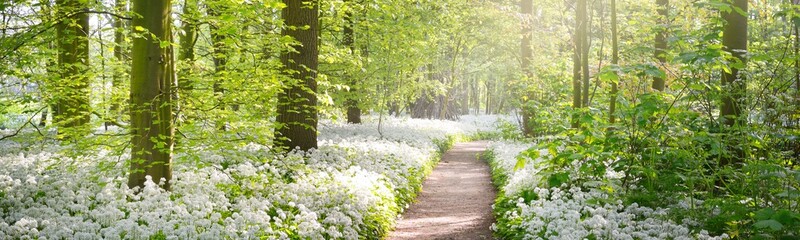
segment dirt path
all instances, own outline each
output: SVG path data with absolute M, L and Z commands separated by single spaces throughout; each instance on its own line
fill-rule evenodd
M 477 154 L 485 150 L 487 142 L 474 142 L 457 144 L 443 156 L 442 160 L 425 181 L 421 192 L 417 198 L 417 202 L 411 205 L 398 221 L 395 231 L 389 234 L 389 239 L 492 239 L 492 233 L 490 227 L 494 220 L 491 207 L 495 198 L 496 191 L 492 185 L 489 166 L 484 162 L 477 159 Z

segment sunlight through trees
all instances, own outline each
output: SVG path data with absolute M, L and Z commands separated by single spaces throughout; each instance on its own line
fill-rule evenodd
M 493 139 L 485 158 L 492 166 L 493 181 L 499 190 L 495 209 L 494 237 L 512 239 L 568 235 L 577 238 L 746 238 L 791 239 L 800 236 L 800 48 L 800 0 L 694 0 L 173 0 L 0 0 L 0 220 L 0 239 L 35 238 L 194 238 L 384 238 L 440 155 L 457 140 Z M 181 208 L 167 214 L 157 208 Z M 549 226 L 555 220 L 568 226 Z M 616 229 L 623 224 L 636 229 Z

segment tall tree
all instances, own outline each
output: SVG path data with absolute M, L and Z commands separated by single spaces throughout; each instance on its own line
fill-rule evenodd
M 225 82 L 227 82 L 228 68 L 227 70 L 230 51 L 230 46 L 228 46 L 228 35 L 220 30 L 221 28 L 221 24 L 227 24 L 220 19 L 222 14 L 227 14 L 227 7 L 225 2 L 219 1 L 209 1 L 207 5 L 207 12 L 208 16 L 215 20 L 213 22 L 209 27 L 213 48 L 212 60 L 214 64 L 214 79 L 213 88 L 214 94 L 218 102 L 218 106 L 223 110 L 227 108 L 228 106 L 224 96 L 226 91 L 225 86 Z M 227 127 L 225 121 L 219 121 L 216 126 L 224 131 Z
M 317 87 L 316 79 L 318 64 L 319 5 L 317 1 L 289 0 L 284 0 L 286 7 L 282 9 L 282 16 L 285 26 L 281 34 L 294 38 L 300 44 L 295 44 L 293 51 L 282 52 L 280 57 L 285 71 L 291 79 L 286 81 L 285 88 L 278 97 L 277 115 L 276 119 L 277 127 L 276 145 L 290 149 L 298 148 L 302 150 L 306 150 L 317 147 L 317 128 L 318 116 L 316 91 Z
M 530 64 L 533 56 L 531 46 L 532 33 L 531 20 L 533 9 L 533 0 L 521 0 L 520 3 L 522 17 L 523 19 L 522 24 L 522 37 L 520 46 L 521 60 L 521 66 L 520 66 L 528 79 L 533 77 Z M 523 132 L 526 136 L 530 136 L 533 134 L 533 130 L 531 121 L 533 109 L 530 109 L 528 102 L 534 100 L 529 97 L 523 102 L 522 111 L 522 116 Z
M 573 38 L 573 84 L 573 99 L 572 104 L 574 109 L 576 110 L 584 106 L 583 102 L 582 85 L 582 65 L 582 57 L 584 50 L 583 40 L 586 34 L 586 0 L 576 0 L 576 9 L 575 32 Z M 572 121 L 572 127 L 577 128 L 580 124 L 578 120 L 578 116 L 574 114 Z
M 794 38 L 794 53 L 795 57 L 794 61 L 795 69 L 795 97 L 796 105 L 800 105 L 800 25 L 797 21 L 793 21 Z M 793 5 L 800 5 L 800 0 L 792 0 Z M 800 124 L 800 120 L 799 118 L 797 124 Z
M 654 43 L 655 50 L 654 55 L 659 64 L 663 66 L 666 62 L 667 36 L 668 32 L 669 10 L 669 0 L 656 0 L 657 5 L 658 19 L 658 30 L 655 37 L 655 45 Z M 652 88 L 659 91 L 665 91 L 665 79 L 661 77 L 654 77 L 652 85 Z
M 42 127 L 46 126 L 47 122 L 47 117 L 49 113 L 49 109 L 54 106 L 52 102 L 50 102 L 48 91 L 46 89 L 49 84 L 57 84 L 54 80 L 54 78 L 59 77 L 57 72 L 56 72 L 58 57 L 48 57 L 45 63 L 46 69 L 46 80 L 42 86 L 45 86 L 42 90 L 43 102 L 46 105 L 42 111 L 38 125 Z M 39 5 L 41 9 L 41 22 L 48 22 L 52 21 L 53 9 L 51 2 L 48 0 L 39 0 Z M 48 41 L 46 47 L 52 49 L 56 49 L 54 41 Z M 2 37 L 6 36 L 5 29 L 2 32 Z
M 616 0 L 611 0 L 611 21 L 612 51 L 612 65 L 619 65 L 619 54 L 617 20 Z M 609 123 L 615 123 L 616 99 L 617 101 L 618 87 L 617 80 L 613 80 L 611 83 L 611 98 L 609 101 Z
M 124 19 L 118 17 L 114 19 L 113 25 L 114 27 L 114 40 L 113 55 L 115 60 L 119 62 L 118 66 L 121 66 L 125 64 L 121 64 L 127 60 L 125 56 L 124 30 L 125 26 Z M 118 120 L 121 114 L 120 109 L 119 99 L 115 98 L 116 94 L 113 94 L 117 91 L 112 91 L 112 99 L 109 109 L 110 118 Z M 121 86 L 124 76 L 124 71 L 118 69 L 114 71 L 112 79 L 112 88 L 118 88 Z M 121 13 L 127 11 L 128 4 L 128 0 L 115 0 L 115 12 Z M 107 121 L 104 125 L 109 126 L 113 124 L 112 121 Z
M 147 175 L 151 176 L 154 182 L 162 184 L 165 189 L 169 189 L 172 175 L 172 153 L 174 142 L 174 133 L 172 102 L 175 92 L 174 86 L 176 80 L 172 42 L 171 0 L 134 0 L 132 12 L 137 16 L 133 21 L 134 28 L 140 36 L 133 39 L 132 54 L 131 85 L 131 120 L 130 127 L 132 132 L 130 173 L 128 185 L 132 187 L 143 186 Z
M 580 59 L 581 63 L 582 83 L 582 107 L 589 107 L 589 82 L 590 84 L 589 71 L 588 59 L 589 53 L 589 33 L 588 28 L 589 22 L 587 10 L 588 0 L 578 0 L 578 14 L 580 18 L 580 23 L 579 28 L 580 36 L 579 40 L 581 45 Z
M 184 0 L 183 11 L 181 15 L 181 23 L 182 31 L 179 42 L 180 49 L 179 60 L 180 61 L 187 65 L 192 65 L 195 60 L 195 55 L 194 48 L 197 37 L 197 22 L 199 17 L 198 4 L 197 0 Z M 182 90 L 190 90 L 192 87 L 187 72 L 183 72 L 179 74 L 178 83 L 178 87 Z M 192 68 L 186 65 L 184 70 L 188 71 Z
M 350 75 L 346 76 L 346 77 L 350 78 L 350 88 L 346 102 L 347 112 L 347 122 L 355 124 L 361 123 L 361 109 L 358 104 L 357 96 L 356 95 L 358 82 L 354 76 Z M 346 12 L 344 18 L 343 35 L 343 45 L 349 49 L 352 56 L 356 54 L 354 42 L 354 28 L 355 22 L 353 18 L 353 6 L 348 4 L 355 4 L 350 0 L 344 0 Z
M 65 17 L 56 27 L 58 54 L 58 62 L 61 67 L 55 90 L 56 94 L 55 105 L 54 121 L 59 128 L 59 134 L 78 130 L 78 134 L 84 131 L 90 120 L 89 99 L 89 78 L 86 72 L 89 62 L 89 44 L 88 37 L 89 27 L 88 2 L 79 0 L 57 0 L 56 5 L 60 14 Z
M 745 56 L 747 49 L 748 24 L 746 14 L 748 10 L 748 0 L 732 0 L 732 6 L 733 10 L 723 12 L 722 16 L 725 21 L 722 43 L 725 50 L 733 56 L 733 63 L 729 65 L 730 71 L 722 71 L 722 81 L 723 89 L 727 91 L 722 97 L 722 101 L 720 115 L 722 122 L 726 127 L 728 132 L 733 133 L 736 127 L 740 127 L 745 123 L 742 117 L 742 107 L 741 105 L 746 93 L 746 80 L 744 75 L 739 73 L 746 65 L 747 60 Z M 734 136 L 732 141 L 734 157 L 723 157 L 721 160 L 721 165 L 727 165 L 741 162 L 744 154 L 738 141 L 740 137 Z

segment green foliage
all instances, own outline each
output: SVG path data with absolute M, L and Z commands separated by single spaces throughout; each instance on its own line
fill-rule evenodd
M 476 133 L 469 139 L 476 140 L 501 140 L 520 141 L 524 139 L 524 137 L 520 129 L 518 124 L 513 123 L 506 120 L 501 119 L 496 122 L 495 126 L 495 130 L 489 131 L 480 131 Z
M 437 147 L 438 152 L 440 155 L 445 153 L 445 152 L 453 147 L 453 146 L 457 141 L 459 137 L 457 136 L 452 135 L 448 135 L 441 139 L 435 139 L 433 140 Z
M 700 228 L 741 238 L 797 238 L 800 191 L 800 117 L 797 38 L 792 25 L 800 24 L 800 6 L 784 1 L 752 1 L 749 14 L 723 0 L 670 1 L 670 22 L 660 24 L 652 1 L 618 0 L 621 63 L 609 66 L 607 5 L 598 3 L 592 10 L 590 62 L 592 78 L 589 107 L 574 109 L 570 105 L 571 84 L 573 16 L 563 12 L 573 8 L 571 1 L 535 1 L 536 13 L 528 19 L 519 14 L 514 1 L 434 1 L 388 0 L 352 1 L 320 1 L 320 48 L 317 95 L 321 117 L 338 121 L 348 100 L 357 99 L 359 108 L 375 114 L 411 112 L 428 104 L 440 112 L 445 106 L 462 107 L 464 98 L 468 108 L 503 113 L 512 108 L 528 115 L 533 135 L 525 138 L 515 123 L 501 122 L 495 131 L 468 136 L 473 139 L 536 140 L 530 149 L 518 157 L 516 170 L 543 157 L 542 188 L 596 181 L 605 183 L 607 170 L 624 173 L 619 186 L 609 187 L 609 191 L 624 191 L 625 202 L 652 207 L 671 207 L 676 219 L 687 216 L 701 220 Z M 3 33 L 0 37 L 0 128 L 7 128 L 0 137 L 13 136 L 23 150 L 32 150 L 60 140 L 62 152 L 73 158 L 103 151 L 120 156 L 130 148 L 129 92 L 130 58 L 114 56 L 114 46 L 126 51 L 132 40 L 153 33 L 141 26 L 111 26 L 118 16 L 138 18 L 103 1 L 87 2 L 89 10 L 114 14 L 93 14 L 88 64 L 59 65 L 56 26 L 67 14 L 43 2 L 14 1 L 0 3 Z M 286 4 L 277 0 L 248 4 L 238 0 L 205 0 L 191 18 L 180 2 L 173 9 L 182 25 L 189 19 L 197 23 L 194 46 L 180 46 L 175 52 L 196 51 L 196 60 L 177 59 L 180 88 L 177 101 L 169 107 L 176 117 L 178 143 L 175 149 L 179 164 L 208 165 L 195 150 L 204 149 L 223 155 L 241 154 L 231 150 L 253 143 L 271 147 L 275 137 L 276 96 L 289 81 L 278 57 L 297 41 L 283 35 L 280 11 Z M 83 92 L 61 86 L 58 74 L 74 67 L 87 70 L 77 78 L 89 79 L 89 100 L 75 109 L 92 109 L 88 130 L 57 127 L 52 115 L 61 97 Z M 728 128 L 721 123 L 718 109 L 722 99 L 734 94 L 720 83 L 721 74 L 741 67 L 746 77 L 746 94 L 741 103 L 745 125 Z M 722 44 L 723 21 L 719 13 L 734 12 L 750 16 L 748 63 L 736 59 Z M 300 164 L 290 164 L 263 156 L 247 156 L 240 159 L 286 167 L 284 174 L 270 177 L 277 181 L 294 182 L 306 169 Z M 399 190 L 387 206 L 408 204 L 433 166 L 408 171 L 414 189 Z M 377 238 L 385 234 L 392 220 L 385 210 L 375 210 L 365 225 L 365 238 Z M 519 66 L 519 29 L 531 27 L 534 53 L 529 66 Z M 256 180 L 233 174 L 234 184 L 222 186 L 232 199 L 258 194 L 248 183 Z M 667 30 L 666 64 L 655 64 L 652 44 L 656 31 Z M 517 196 L 501 196 L 497 201 L 497 209 L 512 208 L 518 199 L 530 202 L 536 195 L 529 192 Z M 611 82 L 619 83 L 614 123 L 608 122 Z M 343 29 L 349 12 L 354 34 L 352 47 L 343 43 Z M 435 141 L 441 154 L 462 137 L 451 136 Z M 649 89 L 652 78 L 666 78 L 667 88 L 663 93 Z M 501 238 L 516 239 L 523 236 L 519 229 L 498 229 Z M 721 160 L 743 155 L 741 165 L 721 166 Z M 691 199 L 689 209 L 674 208 L 683 199 Z M 56 132 L 82 136 L 74 139 L 58 139 Z M 494 174 L 496 185 L 507 181 L 506 176 Z M 217 69 L 217 59 L 226 58 L 225 69 Z M 114 163 L 103 163 L 98 171 L 112 169 Z M 174 44 L 159 38 L 160 48 Z M 124 39 L 115 42 L 114 33 L 122 33 Z M 573 117 L 580 127 L 570 128 Z M 280 230 L 291 234 L 293 225 Z M 491 151 L 482 156 L 491 160 Z M 511 217 L 502 221 L 520 221 Z
M 507 196 L 502 189 L 499 189 L 497 196 L 493 205 L 493 211 L 495 215 L 497 230 L 493 232 L 496 238 L 503 239 L 521 239 L 526 233 L 520 229 L 513 229 L 513 226 L 520 226 L 522 219 L 520 216 L 510 215 L 500 216 L 498 214 L 507 212 L 516 208 L 517 200 L 521 197 L 517 196 Z M 504 186 L 509 177 L 501 171 L 497 169 L 498 167 L 495 161 L 495 155 L 491 149 L 484 152 L 481 156 L 481 158 L 489 163 L 491 169 L 492 181 L 495 187 Z M 534 199 L 535 194 L 528 194 L 528 201 Z
M 747 64 L 734 58 L 721 44 L 722 21 L 719 12 L 742 12 L 725 1 L 670 1 L 670 22 L 666 27 L 656 23 L 654 6 L 640 1 L 616 1 L 620 18 L 621 59 L 620 65 L 608 65 L 607 34 L 599 30 L 592 37 L 600 43 L 590 50 L 590 61 L 598 62 L 589 108 L 572 109 L 568 103 L 571 84 L 569 48 L 542 45 L 535 49 L 532 76 L 509 82 L 519 101 L 515 104 L 532 115 L 536 135 L 552 136 L 540 140 L 518 158 L 517 169 L 531 163 L 526 155 L 537 156 L 538 152 L 550 152 L 543 157 L 540 188 L 600 181 L 610 190 L 624 193 L 622 201 L 654 208 L 670 208 L 673 219 L 693 218 L 700 221 L 696 229 L 705 229 L 717 234 L 727 233 L 735 238 L 792 239 L 800 235 L 796 222 L 798 191 L 798 139 L 790 136 L 798 135 L 796 63 L 799 59 L 793 49 L 797 40 L 786 20 L 796 20 L 798 5 L 775 2 L 751 2 L 750 18 L 749 59 Z M 732 95 L 731 90 L 721 86 L 720 75 L 734 67 L 745 68 L 747 96 L 742 102 L 746 125 L 729 128 L 722 125 L 718 110 L 722 98 Z M 569 39 L 569 34 L 560 34 L 554 29 L 571 28 L 574 20 L 552 12 L 570 8 L 556 3 L 542 3 L 536 6 L 542 8 L 533 32 L 544 31 L 534 38 L 548 39 L 555 38 Z M 664 28 L 668 29 L 667 65 L 654 65 L 652 42 L 657 31 Z M 608 123 L 609 86 L 612 81 L 620 85 L 616 99 L 615 123 Z M 500 196 L 496 207 L 511 209 L 520 196 Z M 650 86 L 653 77 L 668 79 L 665 92 L 651 91 Z M 606 169 L 624 174 L 619 184 L 607 184 Z M 744 156 L 741 166 L 721 166 L 721 160 L 739 155 Z M 501 237 L 514 239 L 521 229 L 497 229 Z M 595 16 L 596 29 L 606 29 L 602 17 Z M 581 127 L 569 130 L 569 118 L 575 118 Z M 511 216 L 497 217 L 503 221 L 515 221 Z M 495 181 L 504 181 L 503 176 L 495 176 Z M 567 166 L 578 166 L 573 172 Z M 548 22 L 547 18 L 562 22 Z

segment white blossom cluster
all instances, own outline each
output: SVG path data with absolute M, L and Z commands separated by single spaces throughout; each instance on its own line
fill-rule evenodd
M 514 226 L 493 226 L 494 231 L 501 228 L 523 233 L 523 239 L 727 239 L 728 235 L 712 236 L 706 231 L 693 232 L 689 227 L 692 219 L 684 219 L 681 225 L 667 219 L 668 209 L 655 209 L 639 206 L 635 203 L 626 206 L 620 199 L 610 196 L 617 193 L 602 189 L 603 184 L 596 182 L 588 182 L 582 186 L 567 185 L 551 188 L 541 188 L 539 183 L 543 178 L 539 173 L 543 167 L 542 158 L 547 157 L 547 151 L 540 151 L 540 159 L 529 159 L 523 168 L 514 171 L 519 154 L 530 146 L 529 144 L 506 142 L 493 142 L 489 147 L 495 155 L 492 163 L 494 174 L 500 174 L 507 177 L 506 185 L 501 187 L 505 196 L 509 196 L 507 202 L 512 208 L 497 214 L 510 221 L 498 221 Z M 527 201 L 521 197 L 514 199 L 513 197 L 524 191 L 533 191 L 538 198 Z M 622 174 L 615 172 L 611 172 L 605 175 L 613 181 Z
M 389 118 L 382 121 L 380 135 L 375 121 L 359 125 L 327 123 L 320 127 L 320 148 L 306 152 L 294 152 L 286 156 L 271 154 L 267 146 L 249 144 L 240 148 L 215 152 L 198 149 L 176 155 L 171 191 L 165 191 L 148 179 L 145 188 L 137 190 L 128 188 L 126 176 L 128 155 L 102 151 L 96 154 L 75 158 L 66 157 L 51 151 L 0 151 L 0 239 L 284 239 L 289 238 L 312 239 L 352 239 L 381 237 L 391 226 L 396 216 L 414 196 L 425 174 L 435 163 L 436 147 L 433 141 L 453 134 L 470 134 L 482 129 L 473 124 L 448 121 L 418 120 Z

